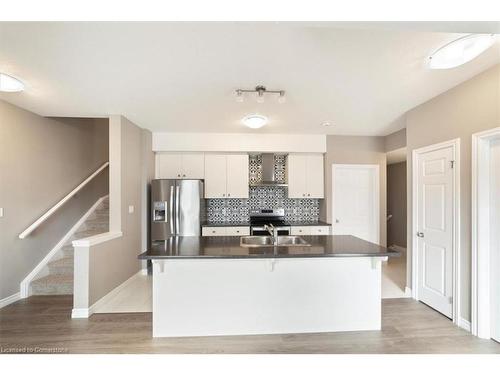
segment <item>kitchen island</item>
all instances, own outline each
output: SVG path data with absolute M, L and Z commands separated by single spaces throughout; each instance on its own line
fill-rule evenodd
M 172 237 L 165 241 L 155 242 L 148 251 L 140 255 L 139 259 L 151 259 L 153 264 L 153 337 L 164 337 L 234 335 L 375 330 L 381 329 L 381 262 L 399 253 L 352 236 L 331 235 L 327 236 L 302 236 L 307 246 L 242 246 L 241 237 L 233 236 L 207 237 Z

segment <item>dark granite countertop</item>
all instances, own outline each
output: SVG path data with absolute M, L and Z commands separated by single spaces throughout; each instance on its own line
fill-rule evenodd
M 229 227 L 246 226 L 250 226 L 250 222 L 236 222 L 232 223 L 224 222 L 202 222 L 201 227 Z M 312 221 L 314 222 L 308 221 L 296 222 L 292 221 L 288 221 L 283 224 L 289 226 L 331 226 L 331 224 L 321 221 Z
M 240 247 L 240 236 L 200 237 L 173 237 L 168 240 L 155 242 L 148 251 L 139 255 L 139 259 L 205 259 L 209 258 L 232 259 L 286 258 L 334 257 L 366 257 L 399 256 L 399 252 L 368 242 L 353 236 L 341 235 L 331 235 L 327 236 L 300 236 L 312 246 L 254 247 Z

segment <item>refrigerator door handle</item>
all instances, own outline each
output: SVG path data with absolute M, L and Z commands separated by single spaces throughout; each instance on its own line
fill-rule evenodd
M 169 209 L 170 227 L 170 232 L 173 233 L 174 231 L 173 209 L 174 201 L 174 188 L 172 185 L 170 188 L 170 196 Z
M 175 206 L 176 204 L 175 211 L 176 230 L 175 234 L 179 234 L 179 225 L 180 219 L 179 215 L 180 201 L 180 186 L 177 185 L 176 188 L 176 193 Z

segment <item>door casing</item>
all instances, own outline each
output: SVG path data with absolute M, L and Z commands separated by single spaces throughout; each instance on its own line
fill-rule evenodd
M 500 139 L 500 126 L 489 130 L 473 134 L 472 139 L 472 234 L 472 253 L 471 276 L 472 285 L 471 292 L 471 334 L 487 339 L 491 339 L 491 323 L 490 305 L 491 301 L 490 276 L 490 269 L 491 239 L 490 234 L 491 218 L 489 214 L 490 200 L 490 142 Z
M 453 236 L 452 255 L 453 259 L 452 296 L 452 319 L 454 323 L 468 329 L 466 321 L 461 322 L 460 316 L 460 138 L 451 140 L 412 150 L 412 219 L 411 232 L 407 234 L 411 236 L 412 252 L 412 298 L 419 301 L 418 278 L 418 246 L 417 242 L 418 222 L 418 159 L 421 154 L 452 146 L 453 151 L 454 166 L 453 187 L 453 215 L 452 226 Z

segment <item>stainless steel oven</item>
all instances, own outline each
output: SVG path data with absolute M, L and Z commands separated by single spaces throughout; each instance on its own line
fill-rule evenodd
M 268 231 L 263 227 L 265 226 L 251 226 L 251 235 L 270 235 L 269 231 Z M 278 236 L 285 236 L 290 235 L 290 226 L 274 226 L 276 227 Z
M 270 235 L 270 233 L 265 229 L 265 225 L 269 225 L 272 224 L 277 230 L 278 236 L 290 235 L 291 229 L 290 225 L 287 225 L 284 216 L 284 208 L 277 208 L 275 209 L 255 209 L 250 211 L 250 225 L 251 235 Z

